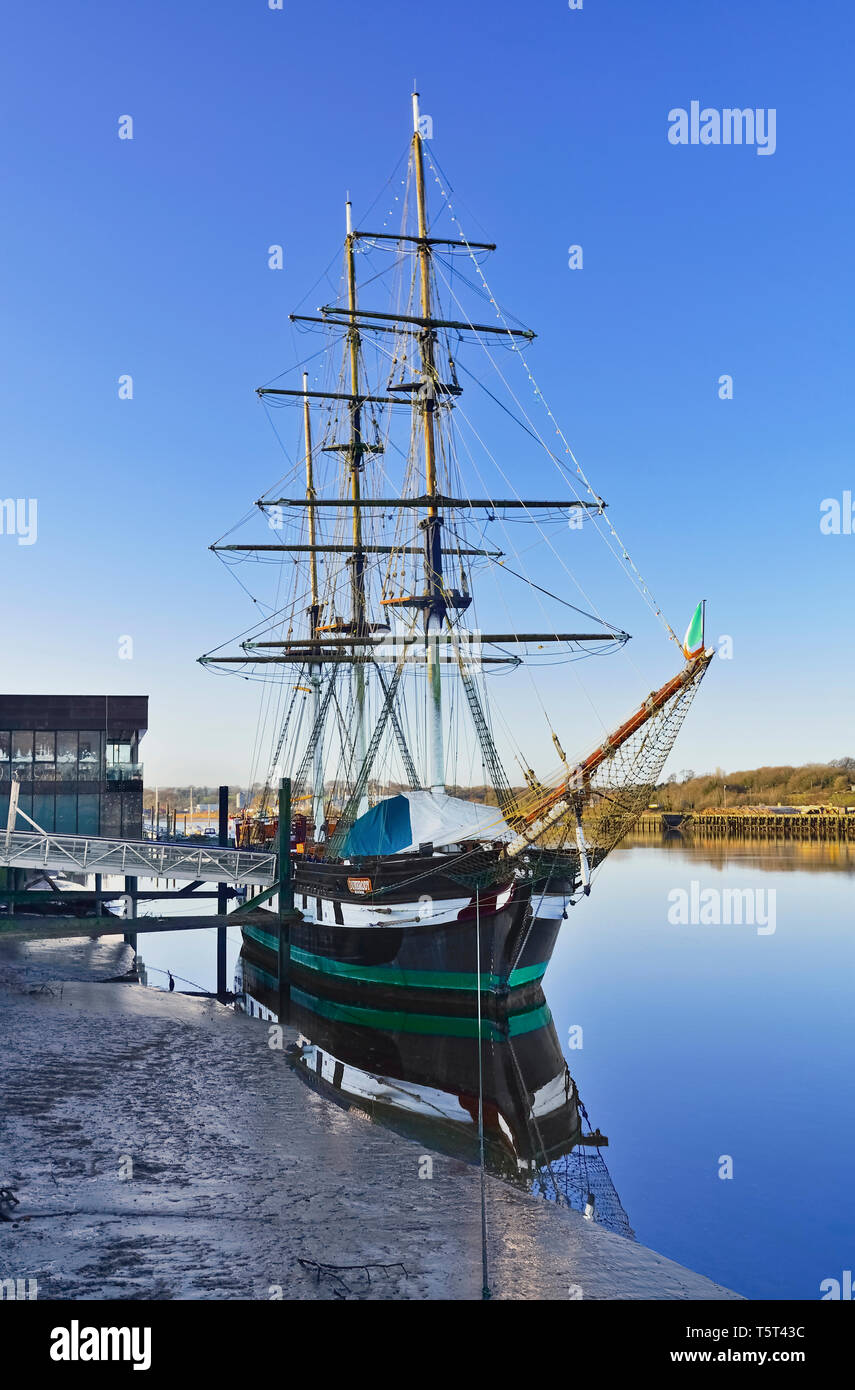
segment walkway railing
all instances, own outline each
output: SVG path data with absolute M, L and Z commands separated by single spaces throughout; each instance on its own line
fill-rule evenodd
M 278 881 L 277 854 L 220 847 L 216 845 L 177 845 L 160 842 L 102 838 L 31 831 L 16 831 L 8 834 L 0 829 L 0 868 L 39 868 L 56 872 L 97 874 L 120 874 L 129 876 L 208 881 L 232 885 L 247 884 L 269 887 Z

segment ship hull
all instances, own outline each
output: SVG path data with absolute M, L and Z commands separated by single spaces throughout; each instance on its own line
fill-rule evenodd
M 295 906 L 300 916 L 290 929 L 288 981 L 333 997 L 349 997 L 355 988 L 369 988 L 373 995 L 394 1000 L 402 991 L 453 1007 L 478 994 L 520 1000 L 527 993 L 535 994 L 547 967 L 560 929 L 566 896 L 551 883 L 548 895 L 534 883 L 511 878 L 478 890 L 449 876 L 436 861 L 395 856 L 396 862 L 375 860 L 358 865 L 308 863 L 295 869 Z M 247 924 L 243 929 L 246 945 L 279 964 L 278 919 L 271 913 L 271 927 Z

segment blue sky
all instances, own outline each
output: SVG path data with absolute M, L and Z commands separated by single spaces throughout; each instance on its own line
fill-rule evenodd
M 498 298 L 539 332 L 530 357 L 539 383 L 658 601 L 681 633 L 698 598 L 708 598 L 709 636 L 732 635 L 734 659 L 716 663 L 682 732 L 672 767 L 736 768 L 852 755 L 853 646 L 847 631 L 855 535 L 821 535 L 820 502 L 853 489 L 850 75 L 853 17 L 844 3 L 608 3 L 513 5 L 316 4 L 270 11 L 265 0 L 69 6 L 50 0 L 6 15 L 2 64 L 4 223 L 3 497 L 38 498 L 38 543 L 0 535 L 0 572 L 6 604 L 5 689 L 150 694 L 147 781 L 245 781 L 258 711 L 257 688 L 201 670 L 194 658 L 252 622 L 252 605 L 207 549 L 284 470 L 280 448 L 252 391 L 295 361 L 287 313 L 304 298 L 340 245 L 345 188 L 359 213 L 373 202 L 407 143 L 413 77 L 435 126 L 431 148 L 450 178 L 468 234 L 500 244 L 487 270 Z M 633 634 L 631 657 L 574 668 L 570 695 L 555 672 L 544 679 L 550 698 L 584 702 L 576 674 L 611 720 L 671 674 L 676 652 L 605 551 L 589 550 L 582 576 L 607 613 Z M 669 109 L 700 105 L 776 108 L 777 150 L 765 158 L 749 147 L 672 147 L 667 138 Z M 568 244 L 584 246 L 584 270 L 567 269 Z M 285 269 L 268 269 L 269 244 L 285 246 Z M 134 401 L 118 400 L 117 377 L 133 375 Z M 117 139 L 118 117 L 134 116 L 134 141 Z M 733 400 L 717 399 L 721 374 L 733 376 Z M 119 637 L 133 637 L 133 660 L 119 659 Z

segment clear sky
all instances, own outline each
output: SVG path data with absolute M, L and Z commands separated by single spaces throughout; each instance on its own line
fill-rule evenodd
M 855 535 L 820 533 L 820 502 L 855 490 L 852 456 L 852 7 L 840 0 L 722 0 L 716 5 L 587 0 L 579 11 L 563 3 L 318 3 L 271 10 L 266 0 L 132 0 L 75 6 L 52 0 L 6 11 L 0 88 L 4 123 L 2 498 L 38 499 L 37 541 L 0 534 L 6 691 L 150 694 L 146 781 L 244 782 L 258 714 L 258 688 L 199 668 L 195 657 L 253 622 L 252 604 L 207 549 L 283 471 L 281 450 L 252 391 L 295 361 L 287 314 L 313 286 L 341 243 L 344 190 L 368 209 L 408 142 L 413 77 L 435 126 L 431 148 L 452 181 L 469 235 L 499 242 L 488 272 L 499 299 L 539 332 L 530 356 L 540 384 L 655 596 L 681 633 L 699 597 L 708 598 L 708 637 L 732 636 L 733 659 L 717 661 L 682 732 L 672 767 L 731 769 L 852 755 L 853 644 L 849 627 Z M 676 652 L 605 551 L 587 558 L 584 580 L 609 616 L 634 634 L 630 658 L 586 664 L 582 677 L 614 717 L 625 713 L 674 670 Z M 777 149 L 669 144 L 669 110 L 700 106 L 775 108 Z M 584 703 L 574 670 L 569 694 L 550 676 L 554 694 Z M 284 270 L 268 269 L 267 247 L 285 246 Z M 568 245 L 583 245 L 584 269 L 568 269 Z M 133 116 L 134 140 L 118 139 L 120 116 Z M 118 377 L 133 378 L 133 401 L 118 399 Z M 733 377 L 733 400 L 718 399 L 721 375 Z

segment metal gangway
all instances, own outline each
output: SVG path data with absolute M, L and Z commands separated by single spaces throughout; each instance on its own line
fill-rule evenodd
M 277 853 L 220 847 L 216 845 L 180 844 L 59 834 L 39 830 L 19 831 L 0 829 L 0 868 L 40 869 L 57 873 L 115 875 L 190 881 L 207 881 L 235 886 L 248 884 L 267 889 L 278 881 Z
M 0 830 L 0 870 L 40 870 L 45 874 L 94 876 L 95 891 L 87 896 L 95 913 L 88 912 L 89 901 L 80 902 L 85 890 L 71 892 L 60 884 L 35 894 L 21 886 L 0 889 L 0 905 L 7 913 L 0 922 L 2 937 L 52 938 L 73 936 L 94 937 L 121 934 L 136 952 L 138 933 L 216 929 L 217 998 L 228 1001 L 226 929 L 260 922 L 280 934 L 280 954 L 289 959 L 290 923 L 294 916 L 287 831 L 281 828 L 276 851 L 237 849 L 219 844 L 179 843 L 46 832 L 19 805 L 19 782 L 12 781 L 6 831 Z M 154 917 L 137 915 L 139 899 L 180 899 L 191 902 L 216 897 L 216 911 Z M 290 826 L 290 784 L 284 779 L 280 789 L 280 827 Z M 139 889 L 139 879 L 184 881 L 183 888 Z M 118 896 L 126 900 L 126 917 L 103 912 L 103 903 Z M 118 895 L 104 888 L 104 877 L 123 876 L 125 892 Z M 228 803 L 228 786 L 220 786 L 221 836 L 226 836 L 223 812 Z M 233 897 L 242 898 L 234 912 L 228 912 L 228 900 Z M 57 911 L 42 915 L 42 905 L 49 902 Z M 20 816 L 30 829 L 14 829 Z M 253 890 L 250 898 L 239 892 L 241 888 Z M 217 885 L 213 890 L 202 889 L 205 882 Z M 263 906 L 276 899 L 275 911 Z M 31 914 L 38 898 L 37 921 Z

